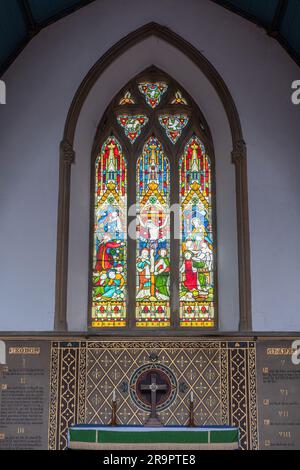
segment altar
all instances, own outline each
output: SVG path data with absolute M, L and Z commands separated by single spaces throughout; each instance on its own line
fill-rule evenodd
M 164 426 L 160 427 L 134 426 L 114 426 L 76 425 L 69 428 L 68 435 L 68 449 L 93 450 L 214 450 L 235 450 L 239 448 L 239 432 L 237 427 L 225 426 L 206 426 L 198 427 Z
M 121 450 L 166 450 L 239 449 L 239 434 L 238 427 L 224 426 L 196 426 L 194 412 L 194 394 L 192 390 L 189 399 L 189 415 L 188 426 L 177 426 L 163 425 L 157 411 L 160 404 L 165 402 L 170 392 L 170 381 L 166 373 L 155 366 L 150 369 L 139 371 L 138 378 L 135 388 L 141 399 L 150 405 L 150 412 L 145 425 L 118 425 L 118 408 L 115 389 L 112 394 L 111 413 L 111 420 L 110 425 L 80 424 L 76 426 L 71 426 L 68 431 L 68 449 Z
M 271 410 L 275 418 L 276 408 L 264 405 L 263 399 L 274 396 L 273 385 L 265 382 L 264 366 L 272 370 L 280 367 L 276 353 L 280 345 L 280 351 L 288 351 L 291 341 L 265 341 L 258 343 L 251 341 L 238 342 L 213 339 L 142 340 L 128 339 L 117 341 L 108 339 L 73 341 L 60 341 L 28 339 L 6 340 L 7 365 L 0 377 L 0 387 L 4 384 L 1 394 L 2 424 L 0 449 L 20 448 L 61 450 L 69 448 L 95 448 L 99 445 L 106 449 L 132 445 L 144 449 L 161 446 L 175 448 L 182 445 L 203 448 L 220 448 L 258 449 L 258 419 L 261 419 L 260 444 L 263 448 L 272 430 L 272 426 L 264 426 L 264 420 L 269 419 Z M 24 375 L 24 359 L 29 372 L 25 375 L 28 385 L 22 385 L 28 404 L 26 410 L 26 420 L 31 420 L 26 439 L 21 441 L 9 419 L 14 416 L 18 419 L 24 411 L 24 404 L 14 396 L 16 387 L 21 387 L 17 379 Z M 256 379 L 256 347 L 260 351 L 259 368 L 259 384 Z M 44 413 L 36 415 L 34 403 L 43 401 Z M 289 412 L 296 424 L 297 416 L 291 408 Z M 298 385 L 294 392 L 295 401 L 299 395 Z M 236 428 L 232 437 L 230 426 Z M 261 417 L 256 415 L 259 404 Z M 293 441 L 298 448 L 297 435 Z

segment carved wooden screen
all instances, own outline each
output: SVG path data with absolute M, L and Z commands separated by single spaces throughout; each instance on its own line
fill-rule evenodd
M 89 328 L 96 332 L 121 331 L 139 332 L 158 331 L 164 332 L 196 330 L 204 331 L 217 328 L 215 199 L 213 147 L 208 126 L 198 107 L 184 89 L 167 75 L 153 67 L 135 78 L 123 88 L 107 109 L 98 129 L 95 141 L 92 161 L 90 289 L 89 304 Z

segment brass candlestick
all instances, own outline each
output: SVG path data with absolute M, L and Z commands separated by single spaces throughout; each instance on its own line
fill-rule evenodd
M 196 426 L 194 416 L 194 405 L 193 392 L 191 392 L 190 399 L 189 414 L 189 418 L 188 427 L 194 427 Z
M 117 403 L 116 398 L 115 391 L 113 392 L 112 405 L 112 409 L 111 420 L 109 425 L 112 426 L 116 426 L 117 424 Z

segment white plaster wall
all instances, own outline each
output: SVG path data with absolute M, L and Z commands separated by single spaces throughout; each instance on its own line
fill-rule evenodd
M 0 107 L 0 148 L 1 156 L 0 179 L 0 302 L 1 309 L 0 330 L 49 330 L 53 328 L 58 180 L 58 147 L 68 109 L 77 88 L 89 69 L 108 48 L 131 31 L 150 21 L 166 25 L 198 48 L 218 70 L 232 93 L 238 109 L 248 150 L 248 162 L 253 320 L 254 330 L 296 330 L 300 329 L 299 300 L 300 257 L 298 247 L 300 228 L 300 201 L 298 184 L 300 169 L 298 154 L 300 108 L 290 104 L 291 82 L 299 77 L 300 71 L 280 46 L 254 25 L 207 0 L 188 0 L 184 2 L 166 0 L 134 0 L 99 0 L 42 31 L 25 49 L 5 75 L 8 104 Z M 212 130 L 217 156 L 218 225 L 221 320 L 222 329 L 235 329 L 237 324 L 236 238 L 233 234 L 235 226 L 233 167 L 229 165 L 230 153 L 229 133 L 222 109 L 212 90 L 203 78 L 193 72 L 190 63 L 185 70 L 177 65 L 186 59 L 161 42 L 150 48 L 140 47 L 120 69 L 98 82 L 83 111 L 76 134 L 76 163 L 72 171 L 70 262 L 70 282 L 68 320 L 71 329 L 84 329 L 86 318 L 86 286 L 88 235 L 86 227 L 89 192 L 87 164 L 95 129 L 105 107 L 124 82 L 151 63 L 163 68 L 182 84 L 200 105 Z

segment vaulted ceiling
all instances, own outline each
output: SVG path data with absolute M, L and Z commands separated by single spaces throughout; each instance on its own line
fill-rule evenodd
M 0 0 L 0 77 L 30 40 L 43 28 L 55 21 L 96 0 Z M 278 40 L 300 67 L 300 0 L 210 0 L 254 22 L 265 29 L 269 35 Z

